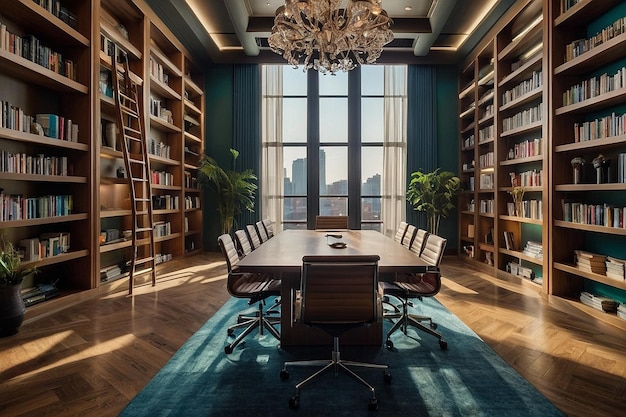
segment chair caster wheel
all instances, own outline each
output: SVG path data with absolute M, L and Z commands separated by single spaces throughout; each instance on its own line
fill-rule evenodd
M 391 374 L 386 372 L 385 374 L 384 372 L 383 379 L 385 384 L 390 384 L 392 380 L 392 376 Z
M 392 341 L 391 340 L 387 340 L 386 342 L 386 346 L 389 350 L 393 349 L 394 345 Z
M 440 339 L 439 344 L 441 350 L 446 350 L 448 345 L 446 341 L 442 340 L 441 341 Z
M 227 346 L 225 346 L 224 350 L 225 354 L 229 354 L 233 352 L 233 348 L 229 345 Z
M 434 330 L 437 329 L 437 324 L 435 323 L 431 323 L 430 326 L 430 328 Z
M 280 379 L 283 380 L 287 380 L 289 379 L 289 375 L 288 371 L 285 370 L 281 370 L 280 373 Z
M 369 401 L 368 406 L 368 410 L 370 411 L 374 411 L 378 410 L 378 403 L 376 398 L 371 398 Z
M 299 396 L 295 396 L 289 399 L 289 408 L 295 410 L 299 408 Z

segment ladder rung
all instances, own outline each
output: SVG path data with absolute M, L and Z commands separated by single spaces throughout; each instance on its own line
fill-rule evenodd
M 153 230 L 153 228 L 151 227 L 143 227 L 139 228 L 137 228 L 134 230 L 138 233 L 151 231 L 150 232 L 154 231 Z
M 131 126 L 124 126 L 124 130 L 130 131 L 128 132 L 130 133 L 134 133 L 138 135 L 141 135 L 141 133 L 140 131 L 130 127 Z
M 149 202 L 152 200 L 145 198 L 135 198 L 135 202 Z
M 145 165 L 145 161 L 137 159 L 133 159 L 129 158 L 129 162 L 132 163 L 138 164 L 141 165 Z

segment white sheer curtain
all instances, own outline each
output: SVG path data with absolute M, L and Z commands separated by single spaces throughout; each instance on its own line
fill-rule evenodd
M 282 230 L 284 190 L 283 169 L 283 158 L 282 135 L 283 123 L 282 116 L 283 112 L 282 85 L 282 66 L 276 65 L 262 65 L 262 140 L 261 179 L 262 201 L 262 218 L 267 218 L 274 222 L 275 233 Z
M 405 201 L 406 189 L 406 167 L 407 105 L 406 66 L 385 66 L 384 71 L 384 129 L 383 152 L 382 195 L 382 202 L 381 213 L 384 233 L 392 237 L 400 221 L 406 220 L 406 205 Z

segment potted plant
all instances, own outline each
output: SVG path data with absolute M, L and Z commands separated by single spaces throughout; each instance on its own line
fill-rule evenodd
M 441 217 L 446 218 L 451 210 L 455 207 L 452 202 L 454 198 L 460 191 L 460 179 L 451 172 L 447 171 L 441 171 L 439 168 L 432 172 L 428 172 L 416 171 L 411 174 L 411 180 L 407 192 L 407 199 L 416 211 L 421 211 L 426 212 L 428 220 L 428 232 L 434 234 L 438 234 L 439 225 Z
M 36 267 L 25 268 L 21 268 L 21 260 L 19 252 L 12 243 L 6 241 L 2 238 L 0 244 L 0 337 L 5 337 L 17 333 L 23 321 L 25 313 L 25 307 L 21 292 L 21 285 L 24 278 L 36 270 Z
M 221 233 L 231 233 L 235 216 L 245 210 L 252 212 L 254 211 L 255 192 L 258 187 L 255 182 L 258 179 L 251 169 L 247 169 L 243 171 L 236 171 L 234 166 L 239 155 L 238 151 L 234 149 L 230 149 L 233 158 L 232 163 L 232 169 L 224 169 L 212 158 L 205 155 L 200 162 L 200 180 L 214 190 L 217 198 L 217 210 L 220 218 L 221 228 Z

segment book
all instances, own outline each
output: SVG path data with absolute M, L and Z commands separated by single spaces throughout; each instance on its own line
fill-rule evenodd
M 36 122 L 42 126 L 45 136 L 52 138 L 58 139 L 60 130 L 59 123 L 60 123 L 58 115 L 50 114 L 36 114 L 35 118 Z

